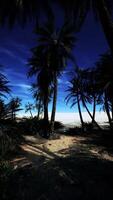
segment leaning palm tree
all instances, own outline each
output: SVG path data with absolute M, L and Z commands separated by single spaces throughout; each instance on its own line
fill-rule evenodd
M 67 90 L 68 94 L 69 93 L 65 99 L 67 104 L 69 101 L 72 101 L 71 107 L 75 106 L 77 103 L 78 109 L 78 110 L 80 118 L 82 128 L 84 131 L 84 123 L 82 115 L 80 101 L 81 103 L 81 94 L 79 80 L 78 78 L 75 78 L 70 81 L 70 85 Z
M 113 79 L 113 58 L 112 56 L 109 52 L 102 55 L 101 55 L 100 59 L 96 64 L 97 83 L 98 92 L 100 97 L 100 102 L 99 102 L 103 107 L 106 112 L 110 126 L 111 128 L 112 126 L 113 110 Z M 112 117 L 110 113 L 110 111 L 112 113 Z
M 96 108 L 98 101 L 99 96 L 98 92 L 97 81 L 96 83 L 97 79 L 96 75 L 97 77 L 97 72 L 96 68 L 89 68 L 83 71 L 83 78 L 85 81 L 86 88 L 85 89 L 88 97 L 89 96 L 90 96 L 91 102 L 92 105 L 93 103 L 93 109 L 92 114 L 93 112 L 92 117 L 93 117 L 92 120 L 92 124 L 94 124 L 95 117 L 96 113 Z
M 84 72 L 85 74 L 87 70 L 82 70 L 78 68 L 75 73 L 74 77 L 70 83 L 71 83 L 71 88 L 70 86 L 68 90 L 69 94 L 66 98 L 67 102 L 71 100 L 72 98 L 73 104 L 72 102 L 72 106 L 76 104 L 76 103 L 78 104 L 78 108 L 81 121 L 82 128 L 84 129 L 84 125 L 81 113 L 80 106 L 80 101 L 82 104 L 84 108 L 85 106 L 85 108 L 89 115 L 92 120 L 93 118 L 93 121 L 98 128 L 101 129 L 97 122 L 94 120 L 92 115 L 89 109 L 88 108 L 87 104 L 91 104 L 92 102 L 91 96 L 87 93 L 87 89 L 88 85 L 87 84 L 86 79 L 84 79 Z
M 33 51 L 33 55 L 32 59 L 30 59 L 31 70 L 30 74 L 31 73 L 35 74 L 35 71 L 39 71 L 38 75 L 39 79 L 38 80 L 41 84 L 41 86 L 44 92 L 47 87 L 46 96 L 46 102 L 47 100 L 47 96 L 49 89 L 50 91 L 50 86 L 54 88 L 53 91 L 53 105 L 51 119 L 51 128 L 52 132 L 54 128 L 55 115 L 56 111 L 57 93 L 57 84 L 58 84 L 57 80 L 58 78 L 62 73 L 67 64 L 67 60 L 69 59 L 74 60 L 73 56 L 71 54 L 72 49 L 76 40 L 75 35 L 75 30 L 71 24 L 70 23 L 66 23 L 58 30 L 56 30 L 55 25 L 53 22 L 47 22 L 45 25 L 37 28 L 36 31 L 38 38 L 39 45 L 35 48 L 31 51 Z M 44 104 L 48 105 L 48 101 Z M 45 80 L 45 83 L 43 83 L 43 80 Z M 46 108 L 47 111 L 47 105 L 45 108 Z M 48 115 L 47 118 L 45 119 L 48 119 Z
M 66 17 L 69 17 L 69 19 L 72 19 L 78 29 L 80 28 L 87 16 L 87 12 L 88 13 L 93 10 L 94 16 L 96 16 L 96 19 L 98 19 L 102 27 L 106 38 L 109 46 L 111 50 L 111 51 L 113 55 L 113 24 L 112 17 L 113 5 L 113 1 L 111 0 L 73 0 L 75 1 L 71 0 L 63 1 L 65 0 L 61 0 L 59 1 L 63 8 L 65 9 L 66 13 Z

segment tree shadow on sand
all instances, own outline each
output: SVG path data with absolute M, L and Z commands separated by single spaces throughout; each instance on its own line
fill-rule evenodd
M 80 199 L 88 200 L 92 199 L 100 200 L 113 199 L 113 162 L 103 159 L 101 159 L 93 154 L 86 148 L 80 146 L 75 144 L 69 149 L 64 149 L 59 152 L 62 156 L 57 155 L 46 148 L 45 150 L 41 147 L 29 143 L 27 147 L 29 151 L 24 150 L 23 154 L 26 160 L 30 163 L 17 168 L 11 176 L 8 181 L 5 188 L 5 195 L 1 194 L 1 199 L 12 200 L 38 200 L 69 200 L 67 199 L 76 200 L 82 200 Z

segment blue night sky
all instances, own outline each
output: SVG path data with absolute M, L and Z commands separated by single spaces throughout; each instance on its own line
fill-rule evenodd
M 10 84 L 12 91 L 11 95 L 14 97 L 17 96 L 22 98 L 22 102 L 23 106 L 28 102 L 33 102 L 32 96 L 30 90 L 29 92 L 30 85 L 33 81 L 33 79 L 28 79 L 26 75 L 28 70 L 27 61 L 31 56 L 30 49 L 36 45 L 36 37 L 33 33 L 34 25 L 30 23 L 23 29 L 16 25 L 11 31 L 8 27 L 0 28 L 0 64 L 3 65 L 3 72 L 7 77 L 10 82 Z M 81 67 L 90 67 L 94 66 L 94 64 L 98 59 L 100 54 L 104 53 L 108 48 L 107 43 L 101 28 L 101 25 L 95 21 L 91 14 L 89 14 L 79 34 L 77 34 L 77 41 L 76 46 L 73 52 L 76 58 L 77 64 Z M 69 83 L 68 84 L 69 77 L 68 72 L 72 70 L 71 64 L 69 64 L 63 74 L 59 79 L 58 104 L 57 102 L 57 112 L 77 112 L 77 108 L 70 109 L 70 106 L 66 106 L 64 100 L 66 93 L 66 89 Z

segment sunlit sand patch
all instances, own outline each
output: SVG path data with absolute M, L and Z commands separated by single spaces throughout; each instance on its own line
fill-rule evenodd
M 51 160 L 53 160 L 57 158 L 67 157 L 71 152 L 71 155 L 78 156 L 85 156 L 88 154 L 86 153 L 91 153 L 92 156 L 95 156 L 99 158 L 108 160 L 113 161 L 113 157 L 109 155 L 105 152 L 101 153 L 102 148 L 101 150 L 100 148 L 87 146 L 86 144 L 83 144 L 83 141 L 87 139 L 84 137 L 77 137 L 61 135 L 59 139 L 55 139 L 47 140 L 39 137 L 29 136 L 25 136 L 26 142 L 26 144 L 21 145 L 21 148 L 24 150 L 26 158 L 28 163 L 32 163 L 32 165 L 38 167 L 42 165 L 42 163 L 45 163 Z M 23 164 L 24 166 L 24 161 Z
M 47 147 L 46 148 L 50 151 L 53 152 L 57 155 L 61 156 L 65 156 L 61 153 L 59 153 L 63 150 L 65 150 L 70 148 L 74 142 L 74 141 L 73 137 L 69 136 L 61 136 L 60 139 L 53 140 L 49 141 L 45 144 L 43 145 Z
M 39 155 L 44 155 L 46 157 L 51 158 L 51 159 L 55 157 L 55 155 L 58 156 L 62 157 L 67 156 L 68 153 L 73 144 L 75 144 L 75 148 L 77 148 L 76 144 L 77 142 L 77 146 L 83 138 L 82 137 L 76 138 L 72 136 L 69 136 L 61 135 L 59 139 L 46 140 L 39 137 L 35 138 L 37 137 L 29 136 L 25 136 L 26 141 L 27 141 L 33 144 L 31 145 L 23 145 L 22 147 L 24 151 L 30 152 L 38 156 Z

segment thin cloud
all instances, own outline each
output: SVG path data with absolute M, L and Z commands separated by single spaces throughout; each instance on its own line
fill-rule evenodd
M 1 47 L 0 49 L 0 53 L 4 54 L 6 58 L 8 56 L 12 59 L 16 59 L 17 60 L 22 64 L 26 64 L 27 63 L 27 59 L 23 58 L 22 59 L 22 55 L 18 55 L 20 54 L 15 50 L 9 50 L 12 48 L 8 49 L 7 47 Z M 24 55 L 23 56 L 24 58 Z
M 25 89 L 30 89 L 32 87 L 30 85 L 26 84 L 10 84 L 11 86 L 18 87 Z

